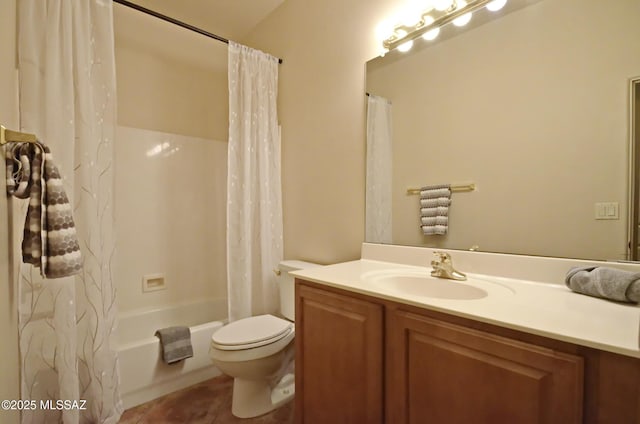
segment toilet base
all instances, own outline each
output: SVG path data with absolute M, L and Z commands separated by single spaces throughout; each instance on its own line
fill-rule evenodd
M 250 418 L 259 416 L 270 412 L 290 401 L 294 397 L 295 391 L 293 374 L 286 374 L 275 387 L 271 387 L 268 381 L 249 380 L 240 378 L 234 378 L 232 403 L 232 414 L 239 418 Z

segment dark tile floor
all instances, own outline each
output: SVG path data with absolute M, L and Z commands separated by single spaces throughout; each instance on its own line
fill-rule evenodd
M 175 392 L 125 411 L 118 424 L 231 424 L 235 423 L 250 424 L 293 424 L 293 401 L 270 413 L 259 417 L 248 419 L 241 419 L 234 417 L 231 413 L 231 405 L 233 380 L 229 377 L 223 375 L 188 388 Z

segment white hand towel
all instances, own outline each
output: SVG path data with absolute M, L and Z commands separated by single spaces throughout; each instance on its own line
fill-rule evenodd
M 421 199 L 430 199 L 444 197 L 449 197 L 451 193 L 450 188 L 438 188 L 434 189 L 422 188 L 420 194 L 421 195 Z
M 441 207 L 422 208 L 420 209 L 421 215 L 422 217 L 443 216 L 447 216 L 448 214 L 448 207 L 447 207 L 439 206 Z
M 446 216 L 440 216 L 424 217 L 425 216 L 421 217 L 421 224 L 424 226 L 447 226 L 448 224 L 448 217 Z
M 420 202 L 421 207 L 431 208 L 432 207 L 445 206 L 449 206 L 451 203 L 451 199 L 448 197 L 439 197 L 437 198 L 421 199 Z
M 424 236 L 425 235 L 442 235 L 446 234 L 447 230 L 447 226 L 437 225 L 434 226 L 424 226 L 422 227 Z

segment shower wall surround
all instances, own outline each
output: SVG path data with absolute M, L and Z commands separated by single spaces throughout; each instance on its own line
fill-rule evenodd
M 116 272 L 119 309 L 123 313 L 139 309 L 149 309 L 208 299 L 226 297 L 226 254 L 225 250 L 227 147 L 226 142 L 119 126 L 116 135 L 116 230 L 118 253 Z M 164 273 L 166 289 L 143 293 L 141 288 L 143 275 Z
M 212 300 L 226 297 L 226 251 L 225 244 L 228 117 L 227 46 L 124 7 L 114 5 L 114 21 L 118 108 L 118 129 L 116 145 L 116 203 L 118 262 L 116 273 L 120 314 L 147 309 L 171 307 L 207 299 Z M 166 289 L 142 293 L 142 278 L 150 274 L 164 274 Z

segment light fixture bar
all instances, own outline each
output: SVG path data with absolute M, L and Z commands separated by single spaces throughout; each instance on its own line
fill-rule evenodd
M 431 30 L 442 27 L 450 23 L 457 18 L 461 16 L 481 9 L 493 0 L 474 0 L 461 9 L 456 9 L 441 16 L 436 19 L 429 25 L 424 25 L 424 17 L 429 13 L 424 13 L 419 23 L 415 26 L 409 26 L 401 25 L 394 28 L 394 35 L 383 41 L 383 46 L 390 51 L 407 42 L 415 39 L 421 36 L 425 33 Z M 406 32 L 405 36 L 398 38 L 396 34 L 399 29 Z

